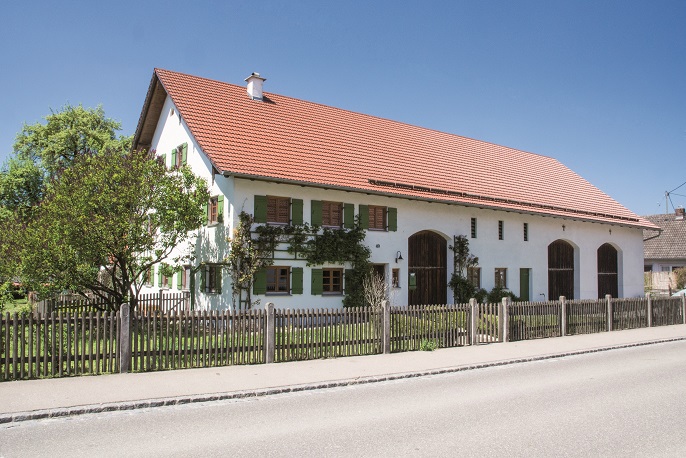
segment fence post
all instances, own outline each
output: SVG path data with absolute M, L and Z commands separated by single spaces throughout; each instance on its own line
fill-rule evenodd
M 158 309 L 159 311 L 163 311 L 163 289 L 161 289 L 159 290 L 158 303 Z
M 275 352 L 275 307 L 273 302 L 267 303 L 265 308 L 266 312 L 266 333 L 264 343 L 265 359 L 265 363 L 269 364 L 274 362 Z
M 559 299 L 561 305 L 560 308 L 561 318 L 560 316 L 561 332 L 562 337 L 566 336 L 567 332 L 567 311 L 566 296 L 560 296 Z
M 130 315 L 130 308 L 128 303 L 122 303 L 120 307 L 120 319 L 119 348 L 120 373 L 128 373 L 130 370 L 131 356 Z
M 383 301 L 382 304 L 382 346 L 384 354 L 391 354 L 391 334 L 390 301 Z
M 646 310 L 647 316 L 647 327 L 652 327 L 652 315 L 653 317 L 652 308 L 652 299 L 650 293 L 646 293 L 647 305 L 647 312 Z
M 686 294 L 681 294 L 682 306 L 682 312 L 683 324 L 686 324 Z
M 477 302 L 475 298 L 470 298 L 469 305 L 470 303 L 470 320 L 469 329 L 470 341 L 470 345 L 476 345 L 477 341 L 477 328 L 478 310 L 478 306 Z
M 511 299 L 508 297 L 503 297 L 501 302 L 499 305 L 499 320 L 498 339 L 500 343 L 509 341 L 509 306 Z
M 612 296 L 608 294 L 605 296 L 607 303 L 607 331 L 612 331 L 613 329 L 613 317 L 612 300 Z

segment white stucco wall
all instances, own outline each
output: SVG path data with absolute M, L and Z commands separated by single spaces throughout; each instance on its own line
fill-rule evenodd
M 165 153 L 169 164 L 171 150 L 183 143 L 188 143 L 187 163 L 194 172 L 207 180 L 211 195 L 224 195 L 224 222 L 208 227 L 199 228 L 194 248 L 196 265 L 201 262 L 221 262 L 227 254 L 225 241 L 238 221 L 238 214 L 243 210 L 254 213 L 254 195 L 272 195 L 303 199 L 303 219 L 309 223 L 312 200 L 327 200 L 354 204 L 357 215 L 360 204 L 396 207 L 398 214 L 398 232 L 367 231 L 366 243 L 372 250 L 371 263 L 385 264 L 388 279 L 393 268 L 400 268 L 400 287 L 393 289 L 391 299 L 394 305 L 406 305 L 408 288 L 408 238 L 419 231 L 430 230 L 440 234 L 451 244 L 454 235 L 470 235 L 471 218 L 477 218 L 477 239 L 470 238 L 470 251 L 479 258 L 482 287 L 489 290 L 494 286 L 494 268 L 507 268 L 507 287 L 519 296 L 519 268 L 531 268 L 530 295 L 532 301 L 548 299 L 547 246 L 556 240 L 563 239 L 575 246 L 575 299 L 597 299 L 597 250 L 603 243 L 611 243 L 618 251 L 620 297 L 637 297 L 643 295 L 643 246 L 641 230 L 607 224 L 595 223 L 438 203 L 431 203 L 398 198 L 267 182 L 213 175 L 211 163 L 194 140 L 171 100 L 167 98 L 151 146 L 160 154 Z M 260 297 L 261 307 L 268 302 L 274 302 L 278 308 L 341 307 L 342 296 L 310 296 L 311 270 L 303 261 L 278 261 L 275 265 L 303 266 L 303 295 L 268 295 Z M 229 275 L 224 271 L 221 294 L 209 294 L 199 291 L 199 273 L 196 277 L 195 305 L 199 309 L 222 309 L 232 307 Z M 498 240 L 498 220 L 504 221 L 504 240 Z M 448 279 L 452 274 L 452 251 L 447 252 Z M 529 241 L 523 241 L 523 225 L 528 222 Z M 394 258 L 399 250 L 405 259 L 396 263 Z M 178 291 L 174 280 L 169 291 Z M 446 293 L 449 302 L 453 297 L 449 288 Z M 177 247 L 181 253 L 191 247 Z M 156 286 L 145 291 L 159 291 Z

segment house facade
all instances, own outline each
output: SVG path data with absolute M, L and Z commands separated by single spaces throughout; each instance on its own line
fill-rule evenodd
M 504 287 L 525 300 L 536 301 L 565 297 L 588 300 L 610 294 L 618 298 L 643 295 L 643 229 L 656 229 L 655 224 L 640 218 L 554 159 L 492 144 L 274 94 L 261 90 L 265 79 L 253 73 L 243 87 L 156 68 L 153 75 L 134 140 L 135 148 L 155 149 L 169 167 L 186 164 L 210 184 L 207 224 L 200 228 L 195 243 L 177 249 L 194 253 L 194 262 L 172 277 L 150 275 L 149 289 L 189 289 L 198 309 L 244 308 L 246 304 L 233 304 L 231 279 L 222 265 L 229 253 L 227 239 L 232 236 L 242 211 L 255 216 L 256 225 L 302 225 L 348 228 L 357 220 L 362 225 L 374 270 L 387 281 L 393 305 L 453 302 L 448 282 L 453 272 L 452 244 L 455 236 L 464 235 L 469 239 L 471 253 L 479 258 L 479 266 L 469 272 L 470 281 L 482 288 Z M 275 252 L 273 265 L 257 274 L 252 299 L 263 305 L 272 301 L 280 308 L 341 308 L 350 264 L 311 265 L 283 250 Z

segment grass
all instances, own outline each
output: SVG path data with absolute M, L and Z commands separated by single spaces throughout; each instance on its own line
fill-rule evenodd
M 9 312 L 11 315 L 15 313 L 20 314 L 26 314 L 31 312 L 31 307 L 28 303 L 27 298 L 22 298 L 20 299 L 15 299 L 11 302 L 7 303 L 0 309 L 3 314 Z

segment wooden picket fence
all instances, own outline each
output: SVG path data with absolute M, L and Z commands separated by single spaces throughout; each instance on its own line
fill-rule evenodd
M 95 296 L 89 298 L 74 294 L 68 294 L 66 295 L 59 295 L 53 298 L 33 301 L 32 305 L 35 315 L 48 315 L 53 312 L 72 313 L 86 313 L 90 312 L 107 311 L 110 307 L 113 301 Z M 137 311 L 145 313 L 155 312 L 170 313 L 178 313 L 190 311 L 190 292 L 186 291 L 178 292 L 173 292 L 161 291 L 157 293 L 140 294 L 138 298 L 138 304 Z
M 266 310 L 189 312 L 168 308 L 165 314 L 154 308 L 115 312 L 57 313 L 0 316 L 0 377 L 4 380 L 13 380 L 133 371 L 149 371 L 242 364 L 254 364 L 408 351 L 482 344 L 684 323 L 685 298 L 635 299 L 606 299 L 595 301 L 568 301 L 562 300 L 537 303 L 513 303 L 479 304 L 473 300 L 468 304 L 346 309 L 280 310 L 269 304 Z

